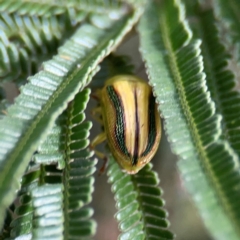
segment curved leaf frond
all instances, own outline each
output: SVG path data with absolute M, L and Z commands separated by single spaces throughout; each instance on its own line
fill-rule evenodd
M 63 42 L 66 37 L 69 37 L 73 30 L 75 29 L 78 22 L 76 21 L 72 25 L 70 13 L 68 14 L 64 12 L 65 14 L 58 16 L 52 16 L 47 18 L 39 17 L 20 16 L 16 14 L 7 14 L 5 13 L 0 16 L 0 27 L 1 31 L 0 44 L 0 81 L 14 81 L 20 84 L 26 81 L 26 78 L 30 75 L 37 72 L 43 61 L 49 59 L 52 55 L 56 53 L 58 46 Z
M 22 182 L 22 187 L 19 193 L 20 197 L 20 204 L 15 211 L 15 215 L 18 216 L 11 224 L 11 237 L 42 239 L 67 239 L 84 237 L 93 235 L 95 233 L 96 225 L 90 218 L 93 214 L 93 210 L 84 206 L 91 201 L 91 194 L 93 190 L 93 184 L 94 180 L 92 175 L 95 171 L 95 167 L 96 161 L 91 160 L 92 153 L 85 149 L 88 144 L 89 129 L 92 125 L 85 121 L 85 116 L 83 112 L 89 99 L 90 90 L 87 89 L 77 94 L 73 102 L 69 104 L 67 110 L 57 119 L 56 123 L 48 134 L 46 139 L 39 148 L 33 159 L 35 163 L 24 176 Z
M 34 155 L 34 160 L 37 164 L 48 165 L 53 164 L 57 164 L 57 168 L 62 170 L 65 166 L 65 154 L 63 153 L 65 149 L 63 147 L 63 141 L 62 139 L 64 136 L 62 132 L 62 128 L 63 128 L 61 121 L 63 117 L 64 119 L 64 114 L 63 114 L 61 115 L 60 115 L 56 122 L 50 130 L 48 131 L 46 139 L 42 142 L 41 142 L 39 147 L 38 148 L 38 153 Z M 67 127 L 69 126 L 64 126 Z
M 122 240 L 133 239 L 173 239 L 174 235 L 167 229 L 169 225 L 167 218 L 167 214 L 163 207 L 163 201 L 161 198 L 162 193 L 158 186 L 159 180 L 156 172 L 152 171 L 152 165 L 148 164 L 140 171 L 134 175 L 124 174 L 116 162 L 111 156 L 107 173 L 108 175 L 109 181 L 112 185 L 112 190 L 114 193 L 116 201 L 116 205 L 119 211 L 117 213 L 115 217 L 119 223 L 119 228 L 122 233 L 118 238 Z
M 47 138 L 40 146 L 37 152 L 33 156 L 33 160 L 30 164 L 27 171 L 24 175 L 21 182 L 21 188 L 18 194 L 19 204 L 14 211 L 14 215 L 16 216 L 10 225 L 10 233 L 11 239 L 16 239 L 20 238 L 29 239 L 36 238 L 40 236 L 47 236 L 44 227 L 50 229 L 52 222 L 47 220 L 55 217 L 60 217 L 62 220 L 61 222 L 57 221 L 56 222 L 58 229 L 61 225 L 61 230 L 57 234 L 59 238 L 62 234 L 63 229 L 63 214 L 61 208 L 55 209 L 55 213 L 51 212 L 48 217 L 49 212 L 43 212 L 42 208 L 50 208 L 49 199 L 53 199 L 57 196 L 57 201 L 53 201 L 53 204 L 59 204 L 59 197 L 62 198 L 61 189 L 61 179 L 62 173 L 56 169 L 56 163 L 58 164 L 58 168 L 62 168 L 64 165 L 64 155 L 62 150 L 61 150 L 62 128 L 58 120 L 49 133 L 48 132 Z M 52 234 L 48 232 L 50 236 Z M 49 194 L 52 195 L 50 198 Z M 61 120 L 62 115 L 60 117 Z
M 198 7 L 194 15 L 196 20 L 193 26 L 196 37 L 201 37 L 203 40 L 202 46 L 201 44 L 205 73 L 206 71 L 206 77 L 208 88 L 215 103 L 217 112 L 221 114 L 222 118 L 223 138 L 228 141 L 233 149 L 240 158 L 240 131 L 239 127 L 240 121 L 239 113 L 240 109 L 240 94 L 237 90 L 237 82 L 235 74 L 229 67 L 231 59 L 231 55 L 226 51 L 226 47 L 221 41 L 219 30 L 216 25 L 216 21 L 212 10 L 201 10 L 202 5 Z
M 62 239 L 63 225 L 62 203 L 63 199 L 62 188 L 62 184 L 53 184 L 47 185 L 48 184 L 38 187 L 32 191 L 33 205 L 34 212 L 33 227 L 33 239 L 39 240 L 44 239 Z
M 104 13 L 108 13 L 115 10 L 119 10 L 123 5 L 120 0 L 107 0 L 109 1 L 101 0 L 67 0 L 69 1 L 55 0 L 32 1 L 16 0 L 11 0 L 7 1 L 1 0 L 0 3 L 0 12 L 14 13 L 16 12 L 20 15 L 31 15 L 49 17 L 53 15 L 57 15 L 62 14 L 68 8 L 70 8 L 89 12 L 93 12 L 102 14 Z
M 159 108 L 165 120 L 165 128 L 171 142 L 173 151 L 179 156 L 180 160 L 178 164 L 187 188 L 192 195 L 208 228 L 217 239 L 237 239 L 239 238 L 236 226 L 239 226 L 239 208 L 235 201 L 240 197 L 238 185 L 239 181 L 239 177 L 237 156 L 232 150 L 228 143 L 221 140 L 222 131 L 221 128 L 221 116 L 217 114 L 214 102 L 210 99 L 210 94 L 207 89 L 205 74 L 203 71 L 203 60 L 200 48 L 201 44 L 201 40 L 192 40 L 192 32 L 185 18 L 185 14 L 184 7 L 180 1 L 176 0 L 164 1 L 163 5 L 159 5 L 149 4 L 144 16 L 141 20 L 139 29 L 141 37 L 141 51 L 147 67 L 151 83 L 154 89 L 155 94 L 159 103 Z
M 53 59 L 43 64 L 43 70 L 28 80 L 31 81 L 22 88 L 20 96 L 16 98 L 15 104 L 8 109 L 8 115 L 4 119 L 0 121 L 0 145 L 3 146 L 0 150 L 0 214 L 4 215 L 5 210 L 14 198 L 16 189 L 19 189 L 19 180 L 25 170 L 31 156 L 39 143 L 40 138 L 45 139 L 48 128 L 49 130 L 56 119 L 67 106 L 67 103 L 73 99 L 77 92 L 89 83 L 90 79 L 95 72 L 100 61 L 113 50 L 135 23 L 141 14 L 141 10 L 121 16 L 117 19 L 113 19 L 105 15 L 102 19 L 98 17 L 97 21 L 92 20 L 92 24 L 83 24 L 72 37 L 59 49 L 59 53 Z M 0 224 L 2 226 L 2 218 Z
M 92 197 L 94 179 L 93 174 L 97 168 L 95 166 L 97 161 L 89 158 L 94 154 L 85 148 L 89 145 L 89 140 L 85 140 L 91 135 L 89 131 L 92 126 L 90 122 L 84 122 L 85 118 L 85 114 L 82 112 L 86 109 L 86 104 L 89 99 L 89 89 L 85 89 L 81 94 L 77 94 L 73 102 L 69 106 L 66 112 L 66 118 L 68 125 L 68 129 L 65 134 L 66 167 L 63 172 L 64 192 L 64 235 L 64 239 L 71 239 L 88 238 L 94 235 L 96 231 L 96 223 L 91 218 L 93 214 L 93 209 L 85 206 L 91 201 Z
M 21 189 L 18 194 L 18 198 L 19 202 L 16 206 L 14 213 L 14 218 L 12 222 L 11 222 L 9 226 L 10 232 L 10 239 L 16 239 L 19 237 L 27 239 L 31 239 L 32 237 L 33 219 L 34 212 L 33 207 L 33 200 L 31 194 L 32 191 L 38 187 L 40 178 L 42 173 L 40 166 L 33 163 L 29 167 L 22 179 L 22 184 Z

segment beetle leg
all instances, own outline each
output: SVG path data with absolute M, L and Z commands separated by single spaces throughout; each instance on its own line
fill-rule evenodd
M 91 114 L 94 119 L 102 124 L 103 124 L 103 121 L 101 117 L 100 118 L 102 111 L 100 106 L 98 107 L 97 107 L 91 110 Z
M 106 140 L 106 134 L 107 133 L 103 132 L 101 133 L 95 137 L 91 143 L 90 144 L 90 148 L 92 151 L 93 149 L 95 153 L 99 158 L 103 159 L 107 157 L 101 152 L 95 149 L 96 146 L 100 144 Z
M 94 150 L 95 154 L 100 158 L 103 159 L 104 162 L 102 166 L 99 171 L 100 174 L 102 174 L 105 170 L 107 163 L 108 160 L 106 155 L 101 152 L 97 150 L 95 150 L 95 147 L 100 144 L 104 141 L 106 140 L 106 134 L 107 133 L 103 132 L 102 133 L 95 137 L 91 143 L 90 145 L 90 149 Z
M 107 165 L 108 160 L 107 156 L 103 153 L 95 149 L 97 145 L 98 145 L 106 140 L 106 134 L 107 133 L 103 132 L 101 133 L 94 138 L 90 145 L 90 149 L 92 149 L 98 157 L 102 159 L 104 162 L 102 166 L 99 171 L 99 175 L 102 175 L 100 174 L 104 173 L 105 169 Z
M 106 140 L 106 134 L 107 133 L 103 132 L 101 133 L 94 138 L 91 143 L 90 146 L 91 149 L 94 150 L 96 146 L 100 144 L 104 141 Z
M 104 173 L 108 162 L 108 158 L 105 156 L 103 159 L 104 162 L 99 171 L 99 175 L 103 174 Z

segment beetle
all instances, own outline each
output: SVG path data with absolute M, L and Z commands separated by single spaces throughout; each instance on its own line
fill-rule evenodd
M 161 123 L 160 118 L 152 91 L 152 88 L 143 80 L 137 77 L 130 75 L 118 75 L 107 80 L 105 83 L 103 88 L 97 91 L 95 96 L 101 104 L 92 111 L 93 115 L 100 114 L 102 118 L 99 118 L 103 125 L 104 131 L 97 136 L 91 143 L 91 148 L 94 149 L 99 144 L 106 140 L 112 155 L 125 172 L 129 174 L 135 174 L 147 164 L 154 156 L 158 148 L 161 136 Z M 104 154 L 95 150 L 95 154 L 101 158 L 107 160 Z

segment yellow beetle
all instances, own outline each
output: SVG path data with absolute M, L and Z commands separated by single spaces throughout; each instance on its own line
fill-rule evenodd
M 99 113 L 101 114 L 104 131 L 93 140 L 91 146 L 94 149 L 97 145 L 106 140 L 113 156 L 123 170 L 130 174 L 135 174 L 147 164 L 153 157 L 157 151 L 161 136 L 161 123 L 160 118 L 152 91 L 151 87 L 143 80 L 134 76 L 128 75 L 119 75 L 107 80 L 103 88 L 96 92 L 96 96 L 100 102 L 100 106 L 93 111 L 94 114 Z M 100 152 L 95 150 L 95 153 L 100 157 L 104 159 L 106 157 Z

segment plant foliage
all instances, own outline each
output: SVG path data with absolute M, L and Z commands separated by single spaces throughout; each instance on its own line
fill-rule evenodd
M 30 166 L 22 180 L 22 187 L 19 193 L 20 204 L 15 209 L 14 213 L 17 217 L 12 221 L 8 234 L 11 239 L 19 237 L 29 239 L 66 239 L 77 238 L 81 236 L 89 237 L 94 234 L 96 228 L 94 221 L 90 219 L 93 213 L 92 209 L 86 206 L 91 200 L 91 194 L 93 190 L 93 184 L 94 180 L 92 175 L 95 171 L 95 167 L 96 161 L 90 158 L 93 154 L 85 148 L 89 145 L 88 137 L 91 124 L 85 121 L 85 116 L 84 112 L 89 96 L 90 91 L 87 89 L 78 94 L 65 112 L 60 116 L 48 135 L 46 140 L 42 142 L 38 150 L 34 155 Z M 64 210 L 62 207 L 64 202 Z
M 151 4 L 142 19 L 139 30 L 142 37 L 142 53 L 145 59 L 151 82 L 154 88 L 160 107 L 163 116 L 166 120 L 165 126 L 174 150 L 180 156 L 179 168 L 183 175 L 186 186 L 192 194 L 208 227 L 211 229 L 213 235 L 218 239 L 238 239 L 239 213 L 236 198 L 240 193 L 238 188 L 239 182 L 239 172 L 238 157 L 228 142 L 222 138 L 223 131 L 221 127 L 222 121 L 222 116 L 216 110 L 216 102 L 210 97 L 215 97 L 213 93 L 210 93 L 207 87 L 207 76 L 204 67 L 204 61 L 210 54 L 204 57 L 200 47 L 206 43 L 199 39 L 193 37 L 193 33 L 185 17 L 184 6 L 178 1 L 165 1 L 162 6 L 155 7 Z M 216 56 L 212 54 L 211 64 L 219 60 Z M 150 30 L 147 26 L 151 23 L 154 27 Z M 217 62 L 216 65 L 224 68 L 223 64 Z M 213 54 L 219 53 L 212 48 Z M 160 29 L 160 33 L 156 34 L 156 29 Z M 160 21 L 154 16 L 159 15 Z M 224 83 L 219 78 L 219 84 Z M 222 57 L 220 61 L 226 61 Z M 214 86 L 215 91 L 219 88 Z M 215 24 L 210 21 L 210 25 Z M 215 43 L 215 47 L 220 46 Z M 215 220 L 217 214 L 218 221 Z M 214 89 L 209 86 L 210 90 Z M 222 101 L 226 100 L 225 96 Z M 202 26 L 207 26 L 206 23 Z
M 81 18 L 83 19 L 77 19 L 73 22 L 71 18 L 71 12 L 66 10 L 62 15 L 51 15 L 51 17 L 46 18 L 37 16 L 19 15 L 19 12 L 11 13 L 4 12 L 0 17 L 1 28 L 0 47 L 1 60 L 0 77 L 1 81 L 13 81 L 19 84 L 26 83 L 26 78 L 31 75 L 36 73 L 39 69 L 43 61 L 45 61 L 52 57 L 57 52 L 57 48 L 61 45 L 66 38 L 69 37 L 79 24 L 80 22 L 85 20 L 86 15 Z
M 91 91 L 87 87 L 93 78 L 92 88 L 99 87 L 105 79 L 118 74 L 131 74 L 133 68 L 128 57 L 121 57 L 111 54 L 140 19 L 138 26 L 141 53 L 161 115 L 164 120 L 164 127 L 173 151 L 179 158 L 178 167 L 185 186 L 192 197 L 207 228 L 215 239 L 234 240 L 240 239 L 240 180 L 239 169 L 240 143 L 239 112 L 240 108 L 239 81 L 239 48 L 240 38 L 239 25 L 240 3 L 236 0 L 225 1 L 221 0 L 206 1 L 202 0 L 116 1 L 90 0 L 48 1 L 0 0 L 0 7 L 0 213 L 1 239 L 92 239 L 96 231 L 96 222 L 92 219 L 93 209 L 87 205 L 91 202 L 92 198 L 96 160 L 92 158 L 93 152 L 88 149 L 91 123 L 85 120 L 85 112 Z M 119 224 L 120 234 L 119 239 L 173 239 L 175 235 L 168 230 L 169 225 L 157 174 L 150 163 L 136 175 L 124 174 L 111 156 L 107 173 L 115 198 L 118 211 L 115 217 Z M 19 93 L 11 105 L 5 84 L 13 83 Z
M 101 24 L 101 29 L 94 24 L 94 18 L 92 18 L 92 24 L 87 23 L 79 27 L 73 37 L 69 40 L 59 49 L 59 53 L 54 58 L 54 59 L 44 63 L 43 70 L 29 79 L 29 83 L 24 86 L 21 90 L 21 95 L 15 99 L 15 104 L 8 109 L 8 115 L 1 121 L 0 126 L 1 132 L 0 143 L 2 147 L 0 155 L 1 166 L 0 173 L 1 171 L 0 201 L 3 207 L 0 211 L 3 214 L 4 209 L 11 203 L 15 194 L 15 190 L 19 188 L 19 179 L 24 172 L 31 156 L 39 143 L 41 138 L 44 138 L 56 118 L 66 107 L 68 102 L 72 100 L 75 94 L 89 82 L 91 76 L 96 72 L 99 61 L 113 49 L 122 37 L 119 35 L 127 31 L 132 24 L 136 21 L 137 14 L 128 16 L 124 15 L 118 20 L 98 16 L 96 24 Z M 15 178 L 10 181 L 13 175 Z M 114 22 L 111 26 L 110 21 Z M 113 37 L 117 40 L 112 41 Z M 101 40 L 101 44 L 97 43 Z M 105 34 L 107 30 L 108 34 Z
M 150 164 L 146 165 L 140 172 L 135 175 L 130 175 L 123 173 L 115 161 L 112 158 L 108 169 L 109 181 L 112 185 L 112 190 L 114 193 L 116 200 L 116 204 L 119 211 L 116 213 L 116 218 L 119 222 L 119 229 L 123 232 L 118 239 L 124 240 L 129 239 L 173 239 L 174 237 L 172 233 L 166 229 L 169 225 L 168 221 L 166 221 L 167 214 L 165 210 L 162 208 L 164 204 L 161 198 L 161 190 L 158 188 L 159 180 L 155 171 L 151 171 L 152 165 Z

